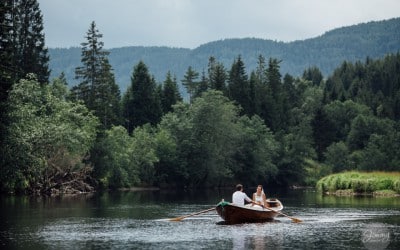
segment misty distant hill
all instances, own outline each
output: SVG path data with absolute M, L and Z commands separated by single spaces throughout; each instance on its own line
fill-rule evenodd
M 167 71 L 171 71 L 177 77 L 179 84 L 188 67 L 192 66 L 197 72 L 207 71 L 208 57 L 213 56 L 229 70 L 235 58 L 240 54 L 249 74 L 256 66 L 257 58 L 261 53 L 267 60 L 271 57 L 282 60 L 281 65 L 281 75 L 288 73 L 294 76 L 300 76 L 304 70 L 311 66 L 317 66 L 326 77 L 345 60 L 353 62 L 359 60 L 364 61 L 367 57 L 374 58 L 382 57 L 389 53 L 396 53 L 400 51 L 400 17 L 388 20 L 370 22 L 331 30 L 320 36 L 313 38 L 299 41 L 287 42 L 281 42 L 254 38 L 228 39 L 206 43 L 194 49 L 162 47 L 151 47 L 135 46 L 110 49 L 109 59 L 122 92 L 124 92 L 129 84 L 134 66 L 142 59 L 149 68 L 150 72 L 158 82 L 164 81 Z M 67 80 L 70 85 L 75 85 L 74 74 L 74 69 L 81 64 L 81 48 L 62 49 L 49 49 L 50 60 L 51 78 L 59 76 L 62 71 L 66 74 Z

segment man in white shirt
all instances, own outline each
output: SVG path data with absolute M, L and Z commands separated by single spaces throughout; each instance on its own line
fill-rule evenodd
M 236 189 L 237 191 L 233 193 L 232 198 L 232 203 L 236 205 L 243 206 L 244 206 L 245 200 L 250 203 L 254 203 L 253 202 L 243 191 L 243 186 L 240 184 L 239 183 L 236 187 Z

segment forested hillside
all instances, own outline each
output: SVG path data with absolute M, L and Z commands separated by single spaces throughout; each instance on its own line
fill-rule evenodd
M 325 77 L 331 74 L 334 68 L 344 61 L 354 62 L 358 60 L 363 60 L 367 57 L 378 58 L 390 53 L 397 53 L 400 49 L 400 18 L 366 23 L 335 29 L 315 38 L 287 43 L 276 41 L 252 38 L 240 39 L 229 39 L 207 43 L 194 49 L 159 47 L 127 47 L 110 49 L 110 63 L 114 70 L 117 83 L 123 93 L 129 84 L 133 66 L 141 60 L 149 67 L 157 82 L 163 82 L 168 70 L 177 77 L 179 83 L 189 65 L 199 72 L 207 69 L 208 58 L 212 56 L 227 68 L 231 66 L 235 58 L 240 54 L 249 71 L 254 70 L 257 64 L 257 56 L 261 55 L 266 58 L 272 57 L 282 60 L 281 67 L 282 74 L 288 73 L 294 76 L 300 76 L 305 68 L 312 66 L 317 66 Z M 58 48 L 49 50 L 50 60 L 51 78 L 59 76 L 61 72 L 65 73 L 69 85 L 76 85 L 74 69 L 80 65 L 80 48 L 74 48 L 64 49 Z

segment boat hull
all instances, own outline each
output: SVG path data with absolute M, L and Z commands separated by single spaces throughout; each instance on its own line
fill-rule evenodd
M 258 206 L 253 206 L 249 205 L 243 206 L 238 206 L 231 203 L 223 202 L 219 203 L 216 208 L 217 212 L 224 221 L 229 224 L 250 223 L 271 221 L 280 214 L 276 212 L 282 211 L 283 207 L 279 200 L 274 199 L 274 201 L 268 202 L 270 205 L 269 209 Z

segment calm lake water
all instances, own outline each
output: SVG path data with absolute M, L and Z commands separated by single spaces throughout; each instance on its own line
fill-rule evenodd
M 275 222 L 233 225 L 220 225 L 222 220 L 215 211 L 188 218 L 180 222 L 172 222 L 168 219 L 204 210 L 214 206 L 223 198 L 230 201 L 233 190 L 210 190 L 191 192 L 159 191 L 145 191 L 105 193 L 80 196 L 56 198 L 0 197 L 0 249 L 26 249 L 30 250 L 41 249 L 375 249 L 400 249 L 400 198 L 344 197 L 323 196 L 312 190 L 267 191 L 267 196 L 279 198 L 284 205 L 283 213 L 301 219 L 304 223 L 293 223 L 289 218 L 279 216 Z M 254 189 L 247 189 L 248 196 Z

